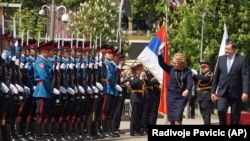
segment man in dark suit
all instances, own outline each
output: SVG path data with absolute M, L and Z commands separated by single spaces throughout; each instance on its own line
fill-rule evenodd
M 240 55 L 236 53 L 237 45 L 230 41 L 226 43 L 225 50 L 225 55 L 219 57 L 218 60 L 214 75 L 214 79 L 212 85 L 211 97 L 212 101 L 214 101 L 218 99 L 218 113 L 219 121 L 221 125 L 226 124 L 226 113 L 229 105 L 230 107 L 231 105 L 231 119 L 230 123 L 236 125 L 234 124 L 239 124 L 242 102 L 246 102 L 248 100 L 249 86 L 249 71 L 247 66 L 246 57 Z

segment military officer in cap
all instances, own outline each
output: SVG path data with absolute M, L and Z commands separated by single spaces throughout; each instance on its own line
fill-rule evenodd
M 197 83 L 197 101 L 199 102 L 199 106 L 203 121 L 205 125 L 210 125 L 211 123 L 211 114 L 213 107 L 213 103 L 211 99 L 211 92 L 213 77 L 213 73 L 210 69 L 210 63 L 205 61 L 201 61 L 203 62 L 200 62 L 201 72 L 201 74 L 197 74 L 197 72 L 193 70 L 192 70 L 194 77 L 194 79 Z
M 35 56 L 36 40 L 34 39 L 29 39 L 25 46 L 21 47 L 21 51 L 22 53 L 20 59 L 21 63 L 20 64 L 20 69 L 22 78 L 22 82 L 24 86 L 25 93 L 24 93 L 23 97 L 25 97 L 20 106 L 16 124 L 16 129 L 19 140 L 30 140 L 34 140 L 34 136 L 30 134 L 34 133 L 34 115 L 35 105 L 33 101 L 32 95 L 33 91 L 34 79 L 34 71 L 33 64 L 35 61 Z M 29 137 L 26 139 L 26 135 Z
M 38 52 L 39 50 L 40 54 L 37 58 L 34 65 L 34 78 L 37 85 L 36 88 L 33 93 L 33 96 L 36 102 L 36 108 L 37 106 L 36 113 L 36 138 L 37 140 L 41 140 L 43 135 L 46 138 L 48 138 L 49 132 L 49 125 L 48 127 L 49 119 L 49 113 L 51 101 L 53 100 L 53 96 L 52 93 L 59 93 L 52 87 L 53 69 L 48 59 L 49 55 L 49 50 L 50 50 L 55 47 L 54 46 L 54 41 L 50 41 L 38 47 Z
M 112 120 L 112 124 L 115 134 L 119 135 L 120 133 L 120 124 L 123 110 L 124 106 L 124 103 L 127 96 L 127 92 L 129 85 L 129 83 L 127 77 L 123 68 L 126 64 L 125 63 L 125 55 L 119 54 L 119 61 L 118 59 L 119 64 L 118 81 L 117 83 L 121 86 L 122 90 L 122 92 L 120 92 L 115 111 L 114 116 Z
M 104 74 L 102 80 L 105 88 L 104 97 L 104 101 L 102 109 L 103 109 L 103 129 L 106 137 L 107 135 L 108 137 L 107 132 L 113 134 L 109 131 L 111 130 L 111 124 L 113 116 L 115 109 L 116 104 L 117 96 L 119 96 L 119 92 L 118 94 L 116 89 L 117 79 L 117 75 L 116 77 L 117 72 L 117 68 L 115 64 L 113 62 L 112 64 L 113 56 L 113 47 L 114 46 L 110 45 L 106 48 L 105 55 L 105 59 L 103 62 L 103 67 L 106 68 L 102 70 L 105 70 L 101 73 L 105 73 L 103 72 L 106 71 L 106 75 L 104 78 Z
M 141 131 L 141 124 L 142 116 L 144 101 L 145 85 L 146 85 L 145 81 L 146 77 L 146 74 L 143 69 L 143 65 L 142 64 L 138 64 L 136 65 L 131 67 L 131 72 L 132 70 L 133 75 L 130 79 L 130 83 L 131 91 L 130 101 L 132 109 L 131 119 L 130 126 L 130 135 L 133 136 L 140 136 L 144 135 Z

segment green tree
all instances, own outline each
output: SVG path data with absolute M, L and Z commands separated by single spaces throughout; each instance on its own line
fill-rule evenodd
M 118 17 L 117 18 L 118 10 L 117 6 L 110 2 L 110 0 L 109 1 L 103 0 L 90 0 L 88 1 L 80 4 L 78 10 L 70 13 L 70 20 L 68 24 L 68 28 L 71 33 L 76 36 L 79 32 L 82 36 L 84 34 L 86 38 L 89 38 L 91 34 L 93 40 L 101 34 L 102 36 L 102 40 L 106 41 L 115 40 L 116 38 L 116 33 Z
M 33 38 L 38 39 L 39 33 L 43 33 L 42 32 L 46 18 L 38 15 L 38 10 L 36 9 L 37 10 L 25 8 L 20 11 L 17 11 L 14 16 L 11 17 L 11 21 L 9 25 L 9 29 L 13 30 L 13 23 L 15 18 L 16 23 L 17 33 L 17 37 L 22 38 L 23 35 L 24 39 L 28 37 L 26 36 L 29 36 L 29 38 Z M 27 35 L 28 34 L 30 35 Z
M 239 52 L 245 54 L 249 54 L 249 49 L 247 48 L 249 43 L 249 33 L 250 29 L 248 24 L 249 20 L 247 17 L 250 5 L 249 1 L 245 0 L 242 0 L 239 2 L 227 0 L 206 0 L 198 1 L 190 0 L 184 5 L 179 6 L 176 10 L 170 11 L 169 15 L 169 34 L 170 54 L 177 52 L 182 52 L 186 54 L 188 58 L 190 63 L 190 67 L 198 68 L 198 64 L 200 60 L 201 38 L 202 17 L 200 16 L 205 8 L 208 8 L 215 17 L 210 16 L 207 14 L 204 19 L 205 23 L 203 24 L 204 28 L 203 53 L 203 60 L 211 61 L 213 65 L 215 65 L 219 50 L 223 33 L 223 28 L 224 22 L 227 26 L 230 40 L 231 40 L 239 44 Z

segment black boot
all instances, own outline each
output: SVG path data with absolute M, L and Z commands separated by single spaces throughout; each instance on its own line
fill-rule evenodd
M 35 141 L 35 131 L 36 125 L 34 121 L 30 121 L 26 123 L 26 136 L 29 141 Z
M 2 134 L 1 132 L 2 136 L 2 141 L 11 141 L 11 137 L 10 126 L 7 124 L 3 124 L 5 125 L 1 125 L 1 130 Z
M 19 141 L 28 141 L 28 140 L 25 135 L 25 131 L 26 127 L 25 129 L 25 123 L 21 121 L 17 121 L 16 124 L 16 128 L 17 136 Z
M 50 136 L 52 137 L 50 137 L 52 141 L 56 141 L 59 139 L 57 138 L 58 132 L 58 123 L 56 122 L 52 122 L 51 125 L 51 135 Z
M 50 123 L 44 123 L 43 126 L 43 134 L 44 138 L 46 141 L 50 141 Z
M 59 122 L 58 125 L 58 140 L 62 141 L 66 141 L 67 140 L 66 137 L 66 125 L 64 121 L 63 122 Z
M 41 123 L 37 123 L 36 125 L 35 132 L 35 140 L 43 140 L 42 136 L 43 134 L 42 128 L 42 124 Z
M 83 127 L 83 123 L 82 122 L 78 122 L 77 124 L 76 122 L 76 132 L 78 132 L 78 136 L 79 140 L 84 140 Z
M 12 141 L 18 141 L 18 137 L 16 133 L 15 124 L 16 123 L 11 121 L 10 124 L 11 138 Z
M 71 133 L 71 131 L 72 125 L 70 121 L 66 121 L 66 133 L 65 131 L 66 135 L 65 133 L 66 136 L 65 136 L 67 140 L 73 140 L 73 139 L 70 133 Z

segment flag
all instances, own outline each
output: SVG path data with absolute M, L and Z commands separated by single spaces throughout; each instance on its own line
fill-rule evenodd
M 143 64 L 156 78 L 161 84 L 163 80 L 163 71 L 159 64 L 158 63 L 158 50 L 160 46 L 164 44 L 166 45 L 166 32 L 165 30 L 166 28 L 164 24 L 157 33 L 149 43 L 139 55 L 138 54 L 137 60 Z
M 168 110 L 167 109 L 167 86 L 169 79 L 169 75 L 168 73 L 164 71 L 163 74 L 163 81 L 161 89 L 161 94 L 160 103 L 159 107 L 158 112 L 164 116 L 166 115 Z M 166 45 L 164 49 L 164 62 L 168 64 L 169 63 L 168 50 L 168 44 L 166 41 Z M 168 39 L 165 40 L 168 41 Z
M 228 39 L 228 33 L 227 28 L 225 23 L 224 25 L 224 31 L 223 36 L 221 42 L 220 48 L 219 52 L 218 57 L 221 56 L 225 54 L 225 46 Z M 217 61 L 216 62 L 214 72 L 216 70 L 217 66 L 218 59 L 217 57 Z M 216 92 L 217 94 L 217 89 Z M 218 87 L 217 88 L 218 90 Z
M 225 46 L 228 39 L 228 34 L 226 24 L 224 24 L 224 30 L 223 37 L 221 43 L 219 52 L 218 56 L 221 56 L 225 54 Z
M 164 62 L 167 63 L 168 63 L 168 49 L 166 33 L 166 25 L 163 25 L 157 33 L 155 37 L 153 37 L 153 38 L 145 48 L 139 55 L 137 58 L 147 69 L 151 71 L 151 72 L 158 80 L 162 86 L 160 103 L 159 108 L 159 113 L 165 115 L 167 114 L 167 84 L 169 79 L 169 75 L 165 72 L 163 70 L 158 63 L 158 50 L 160 46 L 164 45 Z

